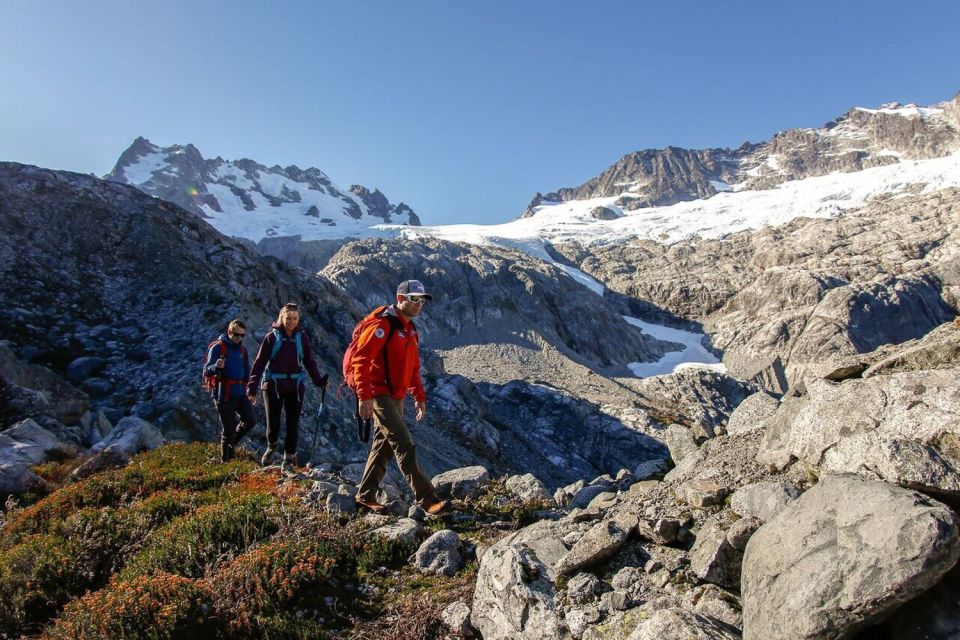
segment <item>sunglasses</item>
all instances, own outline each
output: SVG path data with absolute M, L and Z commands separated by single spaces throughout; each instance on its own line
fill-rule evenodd
M 245 336 L 247 334 L 243 333 L 232 332 L 230 333 L 231 337 L 237 337 L 241 338 Z
M 294 303 L 288 303 L 284 305 L 283 305 L 282 309 L 291 310 L 297 310 L 299 309 L 298 304 Z
M 409 295 L 405 296 L 407 300 L 415 304 L 422 305 L 426 303 L 428 299 L 422 296 L 416 295 Z

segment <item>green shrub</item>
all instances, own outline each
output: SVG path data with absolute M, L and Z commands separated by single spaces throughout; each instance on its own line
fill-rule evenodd
M 82 572 L 82 563 L 76 561 L 83 551 L 80 543 L 52 535 L 37 535 L 28 537 L 21 543 L 0 554 L 0 636 L 17 637 L 44 623 L 54 616 L 70 599 L 83 593 L 92 585 L 92 577 Z
M 218 571 L 211 579 L 216 604 L 221 617 L 233 632 L 246 637 L 258 630 L 275 627 L 278 621 L 266 622 L 271 618 L 291 616 L 295 620 L 296 610 L 318 610 L 325 596 L 339 593 L 340 582 L 336 572 L 343 569 L 331 554 L 332 546 L 323 541 L 283 541 L 271 543 L 249 550 Z
M 76 640 L 129 639 L 159 640 L 164 639 L 211 638 L 217 635 L 216 619 L 211 616 L 211 593 L 206 583 L 164 573 L 137 577 L 127 581 L 115 582 L 105 589 L 90 593 L 69 604 L 52 626 L 47 629 L 43 637 L 48 640 Z
M 204 506 L 186 515 L 176 518 L 154 531 L 147 540 L 145 548 L 133 557 L 121 574 L 121 580 L 158 571 L 164 571 L 188 577 L 198 577 L 221 556 L 234 554 L 261 540 L 268 538 L 278 530 L 278 502 L 273 496 L 258 494 L 234 494 L 222 493 L 223 502 Z
M 23 536 L 54 531 L 60 526 L 62 520 L 76 510 L 89 507 L 116 506 L 164 491 L 180 490 L 193 493 L 216 489 L 235 482 L 244 474 L 256 468 L 255 463 L 238 459 L 226 464 L 213 462 L 219 454 L 217 445 L 202 443 L 169 445 L 135 456 L 129 465 L 122 469 L 102 472 L 75 484 L 67 486 L 31 506 L 18 511 L 3 527 L 0 548 L 8 547 L 17 543 Z

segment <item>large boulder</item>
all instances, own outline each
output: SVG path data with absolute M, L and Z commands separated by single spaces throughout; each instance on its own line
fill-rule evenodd
M 711 517 L 701 527 L 697 534 L 695 543 L 690 552 L 690 568 L 697 577 L 705 581 L 729 588 L 739 589 L 741 566 L 743 555 L 742 548 L 738 549 L 728 540 L 726 523 L 719 517 Z
M 96 452 L 110 450 L 121 453 L 130 457 L 142 451 L 151 450 L 163 445 L 164 439 L 159 429 L 150 422 L 134 416 L 126 416 L 120 420 L 108 436 L 91 447 L 91 452 Z
M 387 540 L 399 541 L 412 547 L 419 541 L 424 534 L 424 530 L 420 523 L 411 518 L 401 518 L 395 522 L 387 524 L 371 531 L 371 535 L 380 537 Z
M 731 496 L 730 507 L 734 512 L 743 517 L 752 516 L 764 522 L 771 520 L 801 495 L 800 490 L 790 484 L 779 481 L 766 481 L 751 484 L 740 488 Z
M 484 466 L 470 466 L 447 471 L 433 477 L 432 482 L 438 495 L 442 498 L 450 498 L 461 499 L 478 496 L 482 488 L 490 481 L 489 471 Z
M 413 566 L 422 573 L 442 575 L 448 577 L 453 576 L 463 563 L 460 540 L 456 533 L 451 530 L 443 530 L 435 533 L 425 540 L 415 553 L 413 559 Z
M 820 379 L 808 379 L 806 383 L 807 395 L 799 401 L 801 405 L 775 443 L 766 441 L 757 458 L 768 457 L 771 449 L 781 449 L 826 473 L 856 473 L 927 492 L 960 496 L 960 450 L 960 367 L 947 369 L 900 373 L 866 379 L 849 380 L 839 384 Z
M 663 438 L 665 443 L 675 464 L 679 464 L 686 456 L 697 451 L 698 445 L 691 429 L 678 424 L 672 424 L 664 431 Z
M 762 391 L 748 397 L 735 408 L 731 414 L 727 424 L 727 433 L 731 435 L 737 435 L 764 428 L 768 418 L 775 413 L 780 403 L 775 397 Z
M 778 637 L 805 639 L 845 638 L 880 619 L 938 582 L 960 557 L 957 517 L 950 509 L 914 491 L 851 475 L 827 476 L 754 534 L 747 545 L 742 572 L 744 635 L 745 640 Z
M 472 623 L 485 639 L 517 640 L 521 639 L 538 640 L 542 638 L 568 638 L 569 633 L 555 604 L 556 567 L 568 551 L 561 540 L 566 532 L 560 524 L 552 521 L 540 521 L 501 540 L 484 552 L 477 575 L 471 618 Z
M 46 460 L 48 452 L 59 449 L 63 446 L 56 436 L 31 419 L 25 419 L 0 434 L 0 493 L 22 493 L 29 490 L 43 488 L 45 483 L 31 470 L 32 466 L 40 464 Z
M 647 620 L 638 626 L 630 636 L 628 640 L 738 640 L 739 636 L 736 632 L 726 625 L 710 618 L 675 607 L 657 611 Z M 784 636 L 770 636 L 771 638 Z
M 595 525 L 590 529 L 578 540 L 559 564 L 557 569 L 560 574 L 571 574 L 582 569 L 599 563 L 611 557 L 627 540 L 629 536 L 636 528 L 638 524 L 637 517 L 629 514 L 622 514 L 616 517 L 601 522 Z
M 532 501 L 536 500 L 547 501 L 552 500 L 551 495 L 541 481 L 532 474 L 528 473 L 523 475 L 516 475 L 508 477 L 505 483 L 506 489 L 512 494 L 521 500 L 526 501 Z

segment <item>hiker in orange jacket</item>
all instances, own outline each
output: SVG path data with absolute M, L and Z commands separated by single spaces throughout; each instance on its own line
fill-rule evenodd
M 448 509 L 448 502 L 437 498 L 435 488 L 416 462 L 415 445 L 403 416 L 403 403 L 407 393 L 412 395 L 416 404 L 416 421 L 422 420 L 426 411 L 425 393 L 420 375 L 419 338 L 412 319 L 421 313 L 424 303 L 432 299 L 419 280 L 401 282 L 397 289 L 396 302 L 376 316 L 365 320 L 352 356 L 353 372 L 359 403 L 359 415 L 363 418 L 375 418 L 375 433 L 356 499 L 359 506 L 381 513 L 385 507 L 377 501 L 377 493 L 390 459 L 395 457 L 403 476 L 412 489 L 418 503 L 429 513 L 438 514 Z

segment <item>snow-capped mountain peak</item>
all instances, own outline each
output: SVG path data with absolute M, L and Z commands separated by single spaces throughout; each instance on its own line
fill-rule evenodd
M 364 234 L 371 226 L 382 224 L 419 225 L 420 221 L 412 209 L 404 203 L 394 205 L 378 190 L 356 185 L 346 191 L 337 185 L 320 169 L 313 167 L 302 169 L 294 165 L 267 167 L 251 159 L 225 160 L 221 157 L 206 160 L 193 144 L 161 147 L 139 136 L 120 157 L 115 168 L 104 178 L 133 185 L 147 193 L 173 202 L 206 218 L 224 234 L 258 241 L 265 237 L 298 235 L 305 238 L 342 237 Z

